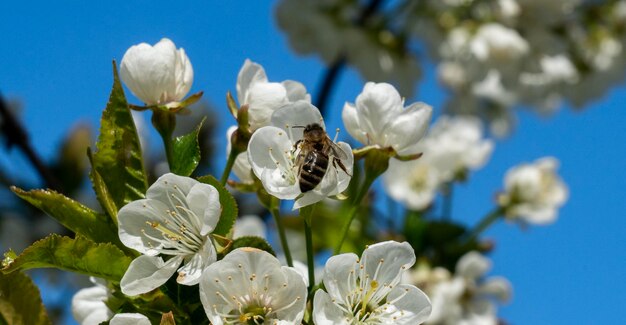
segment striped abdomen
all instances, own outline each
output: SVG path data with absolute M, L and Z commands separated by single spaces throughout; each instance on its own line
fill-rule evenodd
M 321 151 L 309 151 L 305 157 L 300 171 L 299 180 L 299 186 L 302 193 L 308 192 L 316 187 L 322 180 L 327 170 L 329 161 L 329 157 Z

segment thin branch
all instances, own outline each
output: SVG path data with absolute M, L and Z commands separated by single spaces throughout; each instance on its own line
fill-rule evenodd
M 20 149 L 26 156 L 30 162 L 45 182 L 47 187 L 57 191 L 62 192 L 61 186 L 59 181 L 51 172 L 46 165 L 41 159 L 30 143 L 27 132 L 17 119 L 14 116 L 1 94 L 0 95 L 0 116 L 2 119 L 2 126 L 1 131 L 4 135 L 9 148 L 14 145 Z

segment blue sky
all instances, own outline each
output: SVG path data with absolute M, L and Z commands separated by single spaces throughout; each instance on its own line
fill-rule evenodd
M 234 91 L 237 73 L 245 59 L 249 58 L 264 65 L 271 80 L 293 79 L 303 82 L 313 94 L 324 69 L 315 57 L 299 57 L 291 52 L 284 35 L 278 31 L 273 19 L 274 2 L 256 1 L 223 1 L 176 4 L 170 1 L 116 1 L 102 2 L 73 2 L 64 6 L 54 2 L 5 2 L 0 5 L 0 30 L 3 46 L 0 56 L 0 90 L 6 96 L 19 99 L 24 103 L 23 119 L 28 126 L 34 146 L 46 157 L 51 157 L 68 128 L 81 121 L 96 127 L 111 86 L 110 60 L 120 60 L 128 46 L 142 42 L 156 43 L 161 37 L 169 37 L 179 46 L 184 47 L 193 64 L 195 76 L 192 92 L 203 90 L 207 99 L 225 112 L 224 95 L 228 90 Z M 471 176 L 471 182 L 455 191 L 454 219 L 473 224 L 493 206 L 493 195 L 502 185 L 502 176 L 511 165 L 549 155 L 555 156 L 562 161 L 561 174 L 570 187 L 570 198 L 555 224 L 547 227 L 533 227 L 523 230 L 512 224 L 500 223 L 485 234 L 496 241 L 493 275 L 506 276 L 514 284 L 514 296 L 511 304 L 501 309 L 501 316 L 514 324 L 590 324 L 612 323 L 626 318 L 623 295 L 626 290 L 626 220 L 624 216 L 626 205 L 626 135 L 623 131 L 626 120 L 622 107 L 626 101 L 626 87 L 620 86 L 580 113 L 564 108 L 547 120 L 522 111 L 518 132 L 498 142 L 493 157 L 485 168 Z M 337 124 L 343 101 L 353 101 L 362 88 L 362 82 L 354 71 L 344 71 L 330 106 L 335 112 L 328 122 Z M 426 101 L 438 110 L 446 96 L 433 81 L 432 69 L 427 68 L 425 77 L 414 100 Z M 0 166 L 16 173 L 34 175 L 21 155 L 15 152 L 8 157 L 0 156 Z M 218 130 L 223 133 L 228 125 L 223 123 Z

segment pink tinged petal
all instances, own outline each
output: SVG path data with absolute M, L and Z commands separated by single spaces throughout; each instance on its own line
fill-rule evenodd
M 363 130 L 360 125 L 359 118 L 356 107 L 350 103 L 345 103 L 342 113 L 342 119 L 345 127 L 349 134 L 355 139 L 361 143 L 365 145 L 369 145 L 369 140 L 367 137 L 366 131 Z
M 210 240 L 206 240 L 201 249 L 188 260 L 184 260 L 184 266 L 178 269 L 178 273 L 177 282 L 184 285 L 193 285 L 198 284 L 203 270 L 217 260 L 217 254 L 215 248 Z
M 346 253 L 330 257 L 325 265 L 324 272 L 323 281 L 327 291 L 331 298 L 339 303 L 347 306 L 351 303 L 345 300 L 350 294 L 358 290 L 357 278 L 359 274 L 359 259 L 357 255 L 352 253 Z
M 188 203 L 189 207 L 198 218 L 201 225 L 200 232 L 200 236 L 205 236 L 213 231 L 220 217 L 222 209 L 219 200 L 219 193 L 213 186 L 206 184 L 198 183 L 191 188 L 186 198 L 186 202 Z
M 419 289 L 412 285 L 402 284 L 393 288 L 386 298 L 386 302 L 392 306 L 386 308 L 394 310 L 393 315 L 394 324 L 405 325 L 421 324 L 427 320 L 430 315 L 432 310 L 432 306 L 430 301 L 426 294 Z
M 166 282 L 175 272 L 182 261 L 182 257 L 173 257 L 165 263 L 161 257 L 142 255 L 133 260 L 120 282 L 121 289 L 124 294 L 129 296 L 133 296 L 145 293 L 154 290 Z
M 281 83 L 284 87 L 286 91 L 286 95 L 289 102 L 294 102 L 299 100 L 303 100 L 311 103 L 311 96 L 307 92 L 305 87 L 302 83 L 295 81 L 290 80 L 286 80 Z
M 388 135 L 388 142 L 399 155 L 409 155 L 419 153 L 419 142 L 424 137 L 432 116 L 432 108 L 424 103 L 414 103 L 408 107 L 398 115 L 389 123 L 385 131 Z
M 396 283 L 400 281 L 402 273 L 410 268 L 415 262 L 415 255 L 412 247 L 406 242 L 401 243 L 393 241 L 387 241 L 372 245 L 365 249 L 362 256 L 361 263 L 364 267 L 363 273 L 361 276 L 362 280 L 366 275 L 370 281 L 374 280 L 378 281 L 379 285 Z
M 106 287 L 97 285 L 92 287 L 81 289 L 73 296 L 71 304 L 72 306 L 72 313 L 76 321 L 82 325 L 97 325 L 110 319 L 113 314 L 108 308 L 104 302 L 108 299 L 108 291 Z
M 118 234 L 122 243 L 128 247 L 138 251 L 140 253 L 152 256 L 159 254 L 159 249 L 164 246 L 159 242 L 151 239 L 147 237 L 162 239 L 163 237 L 160 231 L 151 226 L 151 224 L 164 224 L 166 220 L 167 215 L 165 211 L 169 209 L 168 206 L 156 200 L 146 199 L 131 202 L 122 208 L 118 214 Z
M 120 313 L 122 314 L 117 314 L 110 320 L 109 324 L 112 325 L 151 325 L 150 320 L 145 316 L 141 314 L 137 313 Z
M 247 101 L 249 117 L 249 123 L 252 131 L 253 131 L 261 127 L 270 125 L 271 116 L 273 112 L 288 103 L 286 90 L 280 83 L 258 83 L 249 89 Z
M 288 155 L 292 153 L 293 148 L 293 144 L 285 131 L 277 127 L 269 126 L 260 129 L 253 133 L 248 146 L 248 157 L 254 173 L 262 182 L 265 189 L 272 195 L 282 199 L 293 199 L 300 194 L 294 169 Z
M 482 277 L 491 267 L 491 262 L 485 257 L 481 254 L 475 251 L 467 253 L 457 262 L 456 269 L 456 274 L 463 277 L 471 279 L 476 279 Z
M 247 104 L 247 98 L 249 89 L 256 83 L 262 83 L 268 81 L 266 74 L 262 66 L 248 59 L 246 59 L 238 75 L 236 88 L 237 90 L 237 98 L 240 106 L 241 105 Z
M 330 295 L 322 290 L 317 290 L 314 297 L 313 306 L 313 320 L 316 325 L 349 325 L 352 315 L 346 315 L 342 309 L 334 302 Z
M 289 136 L 292 142 L 295 142 L 303 138 L 304 127 L 311 124 L 319 124 L 323 129 L 325 126 L 321 114 L 317 108 L 309 102 L 303 100 L 285 105 L 273 113 L 271 119 L 271 125 L 287 130 Z

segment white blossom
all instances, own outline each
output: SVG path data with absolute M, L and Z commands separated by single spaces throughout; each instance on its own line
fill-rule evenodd
M 480 26 L 470 42 L 470 49 L 472 54 L 480 61 L 487 61 L 506 62 L 524 55 L 529 52 L 529 46 L 527 42 L 516 30 L 508 28 L 498 23 L 488 23 Z
M 118 216 L 120 239 L 125 245 L 143 254 L 132 261 L 120 283 L 122 291 L 127 295 L 135 295 L 151 291 L 164 283 L 178 270 L 177 282 L 184 285 L 193 285 L 198 283 L 202 270 L 217 259 L 216 252 L 210 236 L 218 221 L 221 213 L 218 192 L 213 186 L 201 183 L 191 178 L 167 174 L 160 177 L 147 191 L 146 198 L 129 203 L 119 211 Z
M 431 311 L 430 301 L 424 293 L 413 285 L 401 284 L 402 275 L 415 263 L 415 255 L 410 245 L 406 242 L 402 243 L 388 241 L 369 246 L 363 253 L 361 259 L 353 253 L 342 254 L 331 257 L 326 264 L 323 281 L 327 291 L 319 290 L 315 293 L 313 311 L 313 319 L 316 325 L 337 324 L 420 324 L 427 319 Z
M 427 130 L 432 114 L 432 108 L 425 103 L 414 103 L 405 108 L 404 101 L 396 89 L 391 84 L 368 82 L 364 87 L 362 93 L 357 96 L 355 104 L 348 103 L 344 105 L 342 116 L 344 124 L 350 135 L 365 145 L 375 145 L 381 148 L 391 147 L 400 155 L 409 155 L 419 153 L 419 142 Z
M 108 320 L 113 316 L 113 312 L 108 308 L 105 302 L 109 297 L 110 293 L 105 284 L 100 282 L 94 278 L 90 278 L 91 282 L 95 284 L 94 286 L 81 289 L 72 297 L 71 306 L 74 319 L 81 325 L 97 325 Z
M 433 201 L 442 182 L 441 175 L 438 169 L 425 156 L 419 159 L 405 162 L 392 159 L 389 164 L 389 168 L 383 175 L 385 189 L 390 197 L 413 210 L 422 210 L 429 206 Z
M 110 325 L 151 325 L 150 320 L 145 316 L 141 314 L 137 313 L 121 313 L 115 315 L 109 322 Z
M 259 64 L 246 59 L 238 75 L 236 88 L 237 90 L 237 98 L 240 106 L 247 105 L 250 128 L 252 132 L 261 127 L 269 125 L 272 114 L 275 110 L 286 104 L 300 100 L 304 100 L 310 103 L 310 95 L 306 92 L 306 88 L 301 83 L 290 80 L 286 80 L 282 82 L 269 82 L 263 67 Z
M 547 224 L 556 221 L 558 208 L 564 204 L 568 196 L 568 190 L 566 185 L 557 174 L 558 162 L 555 158 L 550 157 L 546 157 L 538 160 L 533 163 L 528 163 L 519 165 L 512 168 L 506 173 L 504 182 L 505 186 L 505 192 L 499 195 L 498 200 L 500 205 L 505 208 L 505 213 L 508 218 L 515 219 L 534 224 Z
M 128 49 L 124 55 L 120 67 L 120 77 L 133 94 L 147 105 L 165 105 L 182 100 L 189 91 L 193 82 L 193 70 L 190 62 L 183 48 L 177 50 L 175 44 L 168 38 L 164 38 L 153 46 L 146 43 L 135 45 Z
M 263 220 L 256 215 L 244 215 L 237 219 L 234 226 L 233 239 L 235 239 L 246 236 L 255 236 L 260 237 L 265 239 L 266 237 L 267 228 Z
M 307 289 L 302 277 L 294 268 L 282 266 L 276 258 L 267 252 L 252 248 L 240 248 L 231 252 L 223 259 L 209 266 L 203 273 L 200 283 L 200 298 L 205 311 L 211 323 L 215 325 L 228 324 L 280 324 L 284 325 L 295 324 L 300 324 L 304 314 L 307 297 Z
M 511 287 L 509 282 L 501 277 L 484 277 L 491 267 L 491 263 L 488 259 L 477 252 L 468 252 L 457 263 L 454 275 L 444 268 L 440 267 L 431 268 L 423 263 L 411 271 L 411 276 L 404 279 L 410 283 L 415 284 L 426 292 L 432 301 L 432 312 L 427 324 L 440 325 L 498 325 L 497 310 L 497 305 L 509 301 L 511 294 Z
M 302 149 L 302 141 L 304 127 L 314 124 L 318 124 L 324 129 L 324 122 L 318 109 L 306 101 L 299 101 L 285 106 L 274 112 L 271 119 L 272 125 L 264 127 L 253 133 L 248 146 L 248 157 L 254 173 L 261 181 L 266 191 L 270 194 L 280 199 L 287 200 L 295 199 L 294 209 L 316 203 L 327 197 L 336 195 L 344 191 L 347 187 L 351 178 L 354 158 L 350 146 L 343 141 L 336 144 L 348 158 L 340 161 L 345 166 L 346 172 L 341 169 L 333 153 L 329 154 L 328 167 L 319 184 L 313 189 L 303 193 L 300 188 L 299 181 L 299 167 L 297 161 Z

